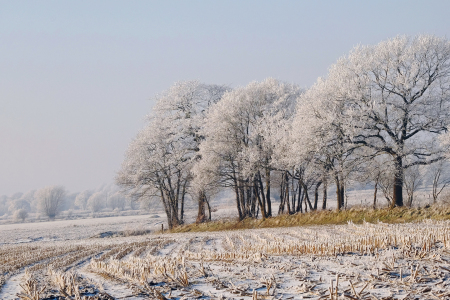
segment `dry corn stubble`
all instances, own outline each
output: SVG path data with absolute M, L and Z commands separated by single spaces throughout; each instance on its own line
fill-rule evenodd
M 195 234 L 166 234 L 159 236 L 124 237 L 111 239 L 28 245 L 10 245 L 0 248 L 0 258 L 2 262 L 3 278 L 21 271 L 25 265 L 29 265 L 34 280 L 23 284 L 22 299 L 41 299 L 45 292 L 38 285 L 45 286 L 54 285 L 59 295 L 68 299 L 75 299 L 102 295 L 100 287 L 88 295 L 82 295 L 75 271 L 98 273 L 111 286 L 117 281 L 130 287 L 130 292 L 140 297 L 151 297 L 160 299 L 174 297 L 218 297 L 220 292 L 227 297 L 242 297 L 246 299 L 287 298 L 301 296 L 316 299 L 343 299 L 380 299 L 397 296 L 408 297 L 427 295 L 431 297 L 447 297 L 450 284 L 450 223 L 446 221 L 426 221 L 418 224 L 376 224 L 366 223 L 359 225 L 351 223 L 341 226 L 322 226 L 303 228 L 288 228 Z M 45 280 L 43 262 L 52 264 L 51 280 Z

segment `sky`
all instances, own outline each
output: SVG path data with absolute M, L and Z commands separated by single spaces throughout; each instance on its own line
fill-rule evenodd
M 88 0 L 46 1 L 0 0 L 0 195 L 10 195 L 16 192 L 24 192 L 52 185 L 64 185 L 71 193 L 113 183 L 115 174 L 119 170 L 129 143 L 145 124 L 146 116 L 151 110 L 156 95 L 167 89 L 177 81 L 192 80 L 235 87 L 272 77 L 306 88 L 314 83 L 319 76 L 326 76 L 329 67 L 358 44 L 373 44 L 400 35 L 433 34 L 437 36 L 450 38 L 450 1 L 395 1 L 300 1 L 227 0 L 221 1 L 142 1 Z

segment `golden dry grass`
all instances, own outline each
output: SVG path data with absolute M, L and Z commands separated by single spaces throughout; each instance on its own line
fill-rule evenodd
M 446 220 L 450 219 L 450 206 L 436 205 L 419 208 L 410 208 L 404 207 L 373 209 L 365 208 L 353 208 L 348 210 L 334 211 L 327 210 L 323 211 L 316 211 L 305 213 L 290 215 L 282 215 L 275 217 L 265 219 L 267 220 L 249 218 L 242 220 L 222 220 L 198 224 L 191 224 L 180 226 L 171 230 L 170 232 L 198 232 L 217 231 L 247 229 L 283 227 L 302 226 L 310 225 L 345 224 L 351 221 L 356 224 L 360 224 L 365 221 L 371 223 L 381 222 L 394 224 L 399 223 L 417 222 L 425 219 L 442 220 Z

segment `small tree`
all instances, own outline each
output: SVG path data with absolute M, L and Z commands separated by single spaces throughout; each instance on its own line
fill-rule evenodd
M 408 198 L 407 201 L 407 206 L 412 207 L 414 198 L 414 193 L 422 183 L 423 179 L 423 172 L 421 166 L 417 165 L 415 165 L 405 170 L 404 175 L 404 186 L 407 193 Z
M 59 212 L 63 204 L 65 199 L 66 191 L 63 186 L 49 186 L 51 187 L 46 187 L 37 191 L 36 193 L 36 197 L 38 201 L 39 210 L 46 215 L 50 219 L 54 219 Z
M 25 209 L 21 208 L 23 209 L 19 209 L 14 212 L 14 219 L 18 221 L 21 220 L 23 223 L 28 216 L 28 212 Z
M 83 210 L 86 210 L 87 208 L 87 203 L 89 198 L 93 193 L 93 192 L 89 190 L 85 190 L 85 191 L 79 193 L 76 197 L 74 203 L 74 205 Z
M 17 210 L 24 209 L 27 211 L 30 211 L 31 209 L 30 203 L 22 198 L 18 199 L 11 200 L 9 207 L 10 212 L 16 212 Z
M 376 209 L 377 205 L 377 199 L 378 189 L 381 189 L 387 200 L 389 205 L 391 205 L 392 198 L 391 194 L 392 184 L 390 184 L 391 178 L 390 174 L 392 174 L 393 170 L 393 165 L 389 157 L 385 155 L 380 155 L 368 161 L 363 170 L 361 176 L 365 179 L 361 181 L 371 184 L 370 183 L 374 184 L 373 205 L 373 209 Z
M 108 196 L 107 202 L 108 206 L 112 209 L 117 209 L 121 211 L 123 211 L 125 207 L 126 203 L 126 200 L 124 196 L 118 192 L 116 192 L 116 193 L 109 197 Z
M 429 169 L 431 179 L 432 181 L 432 189 L 433 203 L 436 203 L 438 198 L 441 193 L 446 187 L 450 185 L 450 175 L 448 163 L 445 161 L 440 161 L 430 166 L 430 171 Z
M 97 192 L 90 196 L 87 202 L 87 205 L 90 210 L 94 213 L 95 213 L 101 210 L 104 206 L 106 195 L 102 192 Z

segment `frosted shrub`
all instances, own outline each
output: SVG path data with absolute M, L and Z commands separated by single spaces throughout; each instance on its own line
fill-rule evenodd
M 106 196 L 104 193 L 100 192 L 96 192 L 88 199 L 87 204 L 88 207 L 91 211 L 93 213 L 99 212 L 104 206 L 105 200 L 106 200 Z
M 50 219 L 54 219 L 61 210 L 66 195 L 66 191 L 64 187 L 60 186 L 52 186 L 46 187 L 41 189 L 36 192 L 36 197 L 38 200 L 38 204 L 40 211 L 44 214 Z
M 24 222 L 25 220 L 28 216 L 28 212 L 24 209 L 19 209 L 15 211 L 13 216 L 14 218 L 14 220 Z

